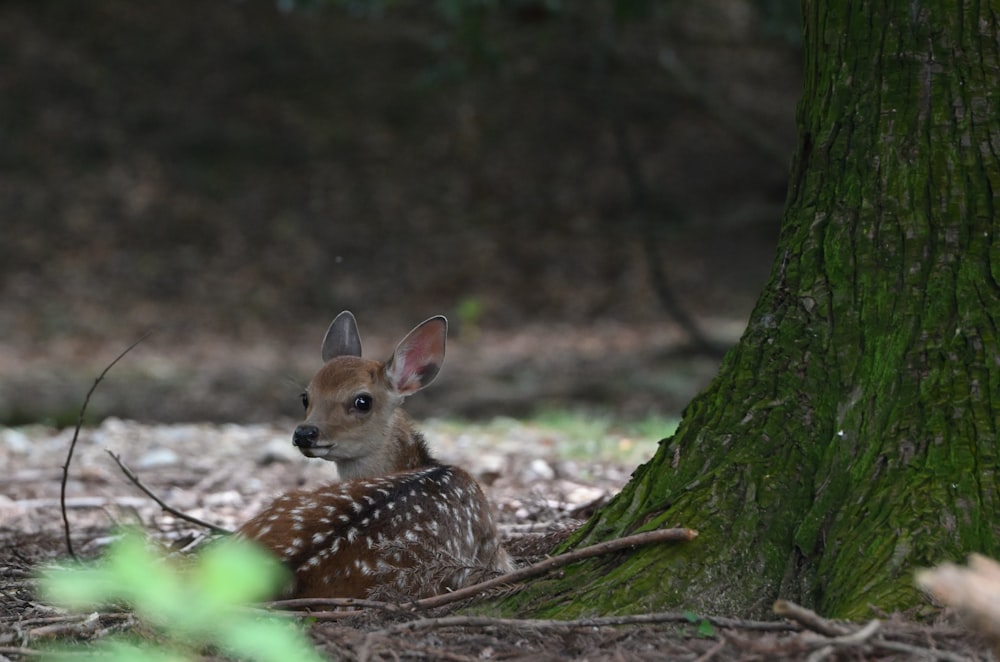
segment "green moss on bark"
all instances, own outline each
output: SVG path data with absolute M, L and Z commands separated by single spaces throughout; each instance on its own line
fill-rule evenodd
M 1000 391 L 1000 351 L 996 332 L 1000 314 L 1000 254 L 994 192 L 1000 190 L 1000 115 L 995 84 L 1000 77 L 996 2 L 883 2 L 805 2 L 805 94 L 799 110 L 800 143 L 790 178 L 789 199 L 775 267 L 740 344 L 728 354 L 714 383 L 690 405 L 678 430 L 634 476 L 632 482 L 568 544 L 572 547 L 658 527 L 685 526 L 700 530 L 699 539 L 683 545 L 651 547 L 570 567 L 561 577 L 540 581 L 502 604 L 504 610 L 553 616 L 640 611 L 673 607 L 761 616 L 779 596 L 801 601 L 831 616 L 863 617 L 871 604 L 890 611 L 924 604 L 911 583 L 913 569 L 976 551 L 998 555 L 997 395 Z

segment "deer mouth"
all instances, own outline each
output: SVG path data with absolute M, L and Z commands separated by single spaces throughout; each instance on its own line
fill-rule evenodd
M 307 444 L 295 444 L 296 448 L 306 457 L 313 458 L 324 458 L 330 455 L 337 444 L 334 442 L 314 442 Z

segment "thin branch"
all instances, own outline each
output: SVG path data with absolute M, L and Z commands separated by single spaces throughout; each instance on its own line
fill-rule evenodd
M 788 166 L 791 156 L 790 150 L 780 140 L 747 120 L 747 115 L 705 85 L 705 81 L 689 70 L 674 51 L 666 49 L 659 54 L 658 63 L 676 82 L 681 91 L 696 101 L 726 129 L 733 135 L 743 140 L 773 161 L 774 164 L 784 168 Z
M 133 349 L 149 337 L 152 332 L 148 332 L 130 345 L 108 364 L 98 376 L 88 391 L 81 407 L 75 427 L 73 436 L 62 471 L 60 499 L 66 546 L 69 554 L 74 560 L 79 560 L 72 545 L 68 515 L 65 504 L 69 470 L 72 458 L 84 420 L 85 415 L 90 399 L 98 386 L 110 370 Z
M 289 610 L 306 609 L 316 607 L 336 607 L 345 608 L 345 613 L 357 615 L 359 608 L 366 608 L 377 609 L 392 613 L 404 611 L 412 611 L 412 607 L 408 608 L 402 605 L 382 601 L 354 598 L 297 598 L 293 599 L 278 600 L 264 603 L 260 606 L 266 609 L 280 609 Z M 313 616 L 314 612 L 308 615 Z
M 26 618 L 18 621 L 17 626 L 22 629 L 38 626 L 69 623 L 77 623 L 92 617 L 92 614 L 81 614 L 71 613 L 55 616 Z M 117 613 L 115 612 L 102 612 L 100 617 L 105 618 L 119 617 L 123 618 L 131 615 L 126 612 Z
M 824 618 L 806 608 L 786 600 L 779 600 L 774 603 L 773 612 L 796 622 L 807 629 L 830 638 L 821 645 L 857 645 L 856 640 L 861 637 L 868 639 L 868 643 L 873 647 L 918 657 L 942 660 L 946 662 L 972 662 L 968 657 L 952 652 L 921 647 L 901 642 L 887 640 L 882 637 L 873 638 L 874 633 L 861 634 L 873 627 L 871 623 L 857 631 L 846 626 Z
M 616 149 L 631 195 L 633 208 L 638 216 L 643 236 L 641 243 L 653 288 L 664 310 L 682 329 L 696 348 L 711 355 L 719 355 L 723 350 L 711 342 L 691 315 L 687 311 L 676 296 L 658 249 L 659 233 L 652 198 L 620 112 L 615 111 L 612 118 L 612 126 Z
M 138 477 L 125 465 L 117 454 L 108 449 L 105 449 L 121 470 L 129 480 L 151 499 L 155 502 L 166 512 L 178 518 L 188 522 L 208 529 L 215 533 L 230 535 L 232 531 L 218 526 L 182 512 L 168 505 L 154 493 L 144 485 Z
M 513 619 L 479 616 L 449 616 L 434 618 L 425 618 L 391 625 L 383 629 L 371 632 L 375 635 L 387 635 L 451 627 L 504 627 L 516 629 L 557 630 L 658 624 L 665 623 L 691 623 L 690 614 L 685 612 L 659 612 L 654 613 L 585 618 L 570 620 L 546 619 Z M 788 623 L 755 621 L 729 618 L 707 616 L 702 618 L 713 626 L 728 629 L 737 629 L 772 632 L 782 632 L 797 631 L 797 627 Z
M 884 640 L 880 638 L 871 642 L 873 647 L 881 649 L 905 654 L 914 659 L 932 659 L 941 660 L 944 662 L 975 662 L 974 659 L 954 652 L 908 644 L 901 642 Z
M 101 613 L 94 612 L 80 618 L 57 623 L 44 624 L 28 630 L 26 634 L 28 639 L 34 641 L 42 639 L 54 639 L 58 637 L 85 637 L 93 634 L 99 629 Z
M 283 616 L 290 619 L 307 618 L 312 622 L 325 622 L 338 621 L 342 619 L 353 618 L 358 617 L 362 612 L 357 609 L 352 609 L 344 608 L 339 609 L 302 612 L 290 611 L 280 612 L 276 614 L 272 611 L 266 611 L 267 614 L 274 615 Z M 372 608 L 381 608 L 374 605 L 368 605 Z M 392 613 L 391 608 L 388 612 Z
M 637 154 L 629 137 L 624 109 L 617 95 L 604 94 L 597 105 L 609 123 L 614 141 L 617 158 L 628 189 L 632 207 L 638 221 L 642 235 L 640 241 L 653 289 L 667 315 L 673 318 L 690 340 L 694 348 L 713 356 L 721 356 L 723 348 L 715 346 L 707 337 L 676 296 L 658 249 L 657 221 L 677 223 L 678 217 L 676 210 L 654 198 Z M 617 38 L 614 29 L 610 28 L 596 43 L 595 72 L 602 90 L 611 89 L 611 60 Z
M 425 618 L 392 625 L 368 634 L 366 641 L 375 636 L 395 635 L 451 627 L 506 628 L 522 630 L 557 630 L 691 622 L 690 614 L 686 612 L 662 612 L 658 613 L 588 618 L 574 620 L 530 619 L 511 619 L 477 616 L 448 616 L 436 618 Z M 920 658 L 935 659 L 951 662 L 973 662 L 969 658 L 956 653 L 885 640 L 877 636 L 882 623 L 876 620 L 859 629 L 839 636 L 811 642 L 820 658 L 826 653 L 833 653 L 837 647 L 851 647 L 867 645 L 884 650 L 902 653 Z M 769 621 L 756 621 L 710 616 L 699 617 L 715 627 L 731 630 L 767 632 L 794 632 L 802 630 L 800 626 L 793 623 Z
M 521 569 L 447 593 L 418 600 L 410 604 L 410 609 L 431 609 L 472 597 L 491 589 L 505 586 L 541 575 L 574 562 L 623 550 L 641 545 L 664 542 L 687 542 L 697 537 L 698 532 L 692 529 L 673 528 L 650 531 L 600 543 L 544 560 Z M 334 606 L 339 607 L 375 607 L 388 610 L 400 610 L 402 606 L 383 602 L 338 598 L 314 598 L 276 601 L 267 603 L 267 607 L 296 609 L 301 608 Z
M 787 600 L 777 600 L 773 606 L 773 612 L 777 615 L 795 621 L 807 629 L 829 637 L 837 637 L 850 634 L 851 630 L 844 626 L 824 618 L 809 609 Z
M 695 659 L 694 662 L 708 662 L 724 649 L 728 643 L 727 639 L 724 637 L 720 637 L 717 643 L 702 655 Z
M 53 650 L 34 649 L 25 647 L 4 646 L 0 646 L 0 656 L 12 655 L 20 657 L 35 657 L 40 658 L 44 657 L 54 659 L 60 659 L 54 656 Z M 64 653 L 59 654 L 68 656 L 70 654 Z M 85 653 L 80 653 L 81 659 Z
M 856 646 L 867 644 L 874 637 L 881 627 L 881 621 L 874 619 L 861 628 L 849 634 L 829 639 L 829 644 L 837 645 Z
M 664 542 L 688 542 L 697 537 L 698 532 L 692 529 L 682 528 L 674 528 L 650 531 L 596 544 L 541 561 L 532 565 L 495 578 L 448 593 L 416 601 L 417 606 L 423 608 L 433 608 L 474 596 L 484 591 L 542 575 L 560 567 L 585 559 L 612 553 L 641 545 Z

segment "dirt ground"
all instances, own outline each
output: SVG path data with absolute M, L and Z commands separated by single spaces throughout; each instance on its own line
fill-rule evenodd
M 305 626 L 318 650 L 329 659 L 360 660 L 430 659 L 435 660 L 629 660 L 633 659 L 720 660 L 826 659 L 845 660 L 993 660 L 986 644 L 949 618 L 933 624 L 912 622 L 899 615 L 885 615 L 878 625 L 822 623 L 808 627 L 793 619 L 749 623 L 733 615 L 670 613 L 588 619 L 563 623 L 467 616 L 468 601 L 431 610 L 402 606 L 347 612 L 334 606 L 314 608 Z M 80 433 L 65 492 L 73 548 L 84 558 L 96 557 L 109 544 L 114 524 L 136 524 L 167 545 L 189 548 L 207 532 L 161 509 L 126 477 L 107 452 L 116 453 L 138 480 L 172 508 L 230 530 L 236 527 L 283 489 L 320 484 L 336 475 L 332 464 L 301 457 L 288 442 L 292 421 L 278 424 L 142 424 L 113 418 Z M 574 444 L 573 432 L 510 420 L 488 424 L 463 424 L 433 419 L 422 426 L 440 459 L 466 467 L 480 480 L 497 509 L 503 537 L 521 567 L 542 560 L 546 552 L 627 481 L 632 467 L 614 461 L 610 450 L 576 456 L 560 451 Z M 0 429 L 0 456 L 8 470 L 0 478 L 0 659 L 29 660 L 54 640 L 93 644 L 115 633 L 142 632 L 144 627 L 120 609 L 103 609 L 94 616 L 67 613 L 38 599 L 33 578 L 41 564 L 67 558 L 59 501 L 61 471 L 74 431 L 31 426 Z M 641 452 L 651 452 L 655 441 L 630 439 L 608 431 L 599 442 L 611 445 L 642 444 Z

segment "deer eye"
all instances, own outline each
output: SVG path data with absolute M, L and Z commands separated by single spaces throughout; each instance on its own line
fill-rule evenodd
M 309 403 L 309 397 L 307 392 L 303 391 L 301 394 L 301 401 L 303 405 L 304 408 L 308 409 Z
M 371 410 L 373 403 L 373 399 L 371 395 L 367 394 L 360 394 L 355 397 L 353 403 L 353 410 L 364 413 Z

